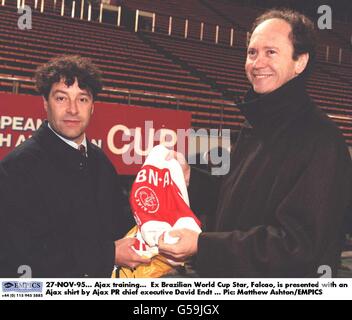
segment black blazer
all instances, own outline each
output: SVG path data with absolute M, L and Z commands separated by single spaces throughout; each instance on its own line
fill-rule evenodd
M 53 133 L 45 121 L 35 134 L 5 157 L 0 163 L 0 277 L 16 277 L 18 266 L 27 265 L 31 267 L 33 277 L 109 277 L 113 268 L 115 252 L 114 241 L 122 237 L 133 224 L 132 216 L 128 211 L 128 202 L 123 198 L 120 180 L 112 164 L 99 148 L 88 142 L 87 150 L 88 158 L 83 158 L 79 152 L 68 145 Z
M 351 202 L 352 188 L 352 166 L 345 142 L 337 127 L 313 103 L 305 91 L 304 81 L 297 77 L 273 92 L 263 96 L 257 96 L 252 90 L 247 94 L 245 102 L 239 106 L 247 121 L 242 130 L 231 158 L 231 169 L 228 175 L 224 177 L 217 201 L 214 223 L 210 228 L 210 232 L 202 232 L 199 238 L 196 262 L 197 270 L 201 276 L 208 277 L 317 277 L 319 266 L 328 265 L 335 276 L 339 262 L 344 218 Z M 204 201 L 210 198 L 200 191 L 205 182 L 197 183 L 197 172 L 193 171 L 191 175 L 191 205 L 193 200 L 192 194 Z

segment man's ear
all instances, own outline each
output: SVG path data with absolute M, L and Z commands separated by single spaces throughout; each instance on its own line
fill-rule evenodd
M 295 67 L 295 71 L 297 75 L 302 73 L 305 69 L 308 63 L 309 59 L 309 53 L 304 53 L 300 55 L 299 56 L 296 62 Z
M 94 111 L 94 103 L 92 104 L 91 115 L 93 115 Z
M 48 102 L 44 96 L 43 98 L 43 102 L 44 108 L 47 113 L 48 110 Z

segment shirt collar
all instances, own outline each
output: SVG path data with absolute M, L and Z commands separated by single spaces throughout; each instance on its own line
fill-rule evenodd
M 251 127 L 256 128 L 260 127 L 269 128 L 287 121 L 293 118 L 302 109 L 306 109 L 308 104 L 307 103 L 310 99 L 305 89 L 305 78 L 301 76 L 297 76 L 289 81 L 273 92 L 263 95 L 254 92 L 253 88 L 250 89 L 245 96 L 244 102 L 237 105 Z
M 79 145 L 73 141 L 65 138 L 60 135 L 51 127 L 50 123 L 48 123 L 48 128 L 58 136 L 59 138 L 72 147 L 76 149 L 78 149 Z M 84 145 L 87 151 L 87 143 L 86 136 L 84 133 L 84 137 L 80 145 Z

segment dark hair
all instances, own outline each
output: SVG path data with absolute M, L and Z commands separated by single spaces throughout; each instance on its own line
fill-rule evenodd
M 44 96 L 47 101 L 53 84 L 59 82 L 64 79 L 66 85 L 71 86 L 77 78 L 79 88 L 88 90 L 92 95 L 94 101 L 102 88 L 101 72 L 92 62 L 89 58 L 85 58 L 78 55 L 62 55 L 52 59 L 43 65 L 38 67 L 35 73 L 36 86 L 39 93 Z
M 267 20 L 276 18 L 281 19 L 285 21 L 290 25 L 292 30 L 289 35 L 289 39 L 291 40 L 293 47 L 293 59 L 297 60 L 299 56 L 304 53 L 309 53 L 309 60 L 306 68 L 303 73 L 308 75 L 312 71 L 315 63 L 316 57 L 316 50 L 317 38 L 313 22 L 309 18 L 302 14 L 296 11 L 289 9 L 271 9 L 258 16 L 252 25 L 251 34 L 258 25 Z

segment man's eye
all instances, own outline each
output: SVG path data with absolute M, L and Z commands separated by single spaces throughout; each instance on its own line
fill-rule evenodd
M 255 54 L 255 50 L 248 50 L 247 55 L 254 55 Z
M 268 50 L 268 54 L 270 54 L 271 55 L 276 53 L 276 51 L 274 50 Z
M 56 99 L 57 101 L 62 102 L 65 100 L 65 97 L 61 96 L 57 96 Z
M 80 98 L 80 101 L 83 103 L 87 103 L 88 101 L 88 99 L 86 98 Z

